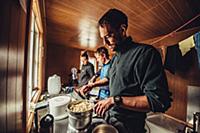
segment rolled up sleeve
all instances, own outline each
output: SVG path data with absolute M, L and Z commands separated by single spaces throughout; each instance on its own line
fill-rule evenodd
M 165 112 L 171 105 L 171 101 L 172 101 L 171 97 L 171 93 L 169 92 L 167 80 L 166 75 L 164 71 L 161 58 L 159 52 L 152 48 L 144 53 L 139 59 L 136 65 L 135 70 L 138 81 L 140 85 L 140 88 L 144 94 L 145 95 L 147 96 L 148 101 L 151 111 L 156 112 Z

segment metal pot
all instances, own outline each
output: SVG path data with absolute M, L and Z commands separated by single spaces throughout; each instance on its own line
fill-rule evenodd
M 74 101 L 70 103 L 69 103 L 67 107 L 67 109 L 69 117 L 69 125 L 74 128 L 78 130 L 81 130 L 86 128 L 91 124 L 92 118 L 93 109 L 88 110 L 84 112 L 72 112 L 70 109 L 70 107 L 74 104 L 76 104 L 82 101 Z
M 110 125 L 106 124 L 101 124 L 97 126 L 97 128 L 96 126 L 92 132 L 93 133 L 118 133 L 117 129 L 114 127 Z

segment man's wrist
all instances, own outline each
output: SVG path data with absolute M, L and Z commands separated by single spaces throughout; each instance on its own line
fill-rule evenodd
M 90 83 L 89 86 L 91 88 L 95 87 L 95 83 Z
M 111 99 L 111 104 L 114 105 L 115 104 L 114 99 L 114 97 L 110 97 Z
M 113 96 L 114 104 L 118 106 L 122 105 L 123 101 L 123 100 L 121 96 L 114 96 L 114 98 Z

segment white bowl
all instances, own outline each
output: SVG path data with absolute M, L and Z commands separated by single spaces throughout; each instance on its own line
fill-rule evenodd
M 50 99 L 49 100 L 49 108 L 50 114 L 51 114 L 53 115 L 55 120 L 59 120 L 64 118 L 68 116 L 68 114 L 66 110 L 66 108 L 68 104 L 71 100 L 71 97 L 67 96 L 56 96 L 58 97 L 54 97 Z

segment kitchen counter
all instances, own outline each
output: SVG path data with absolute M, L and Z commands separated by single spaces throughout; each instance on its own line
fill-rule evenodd
M 155 133 L 159 132 L 166 133 L 174 133 L 179 131 L 183 131 L 185 127 L 186 126 L 182 124 L 172 120 L 166 117 L 161 113 L 156 114 L 152 113 L 148 113 L 151 115 L 148 115 L 146 121 L 146 125 L 147 133 Z M 106 123 L 105 122 L 103 119 L 99 118 L 92 118 L 92 123 L 89 129 L 89 131 L 86 130 L 82 131 L 78 131 L 68 125 L 68 117 L 66 117 L 66 118 L 58 120 L 54 120 L 53 129 L 53 133 L 90 133 L 93 128 L 98 124 L 102 123 Z M 38 110 L 38 122 L 40 121 L 42 117 L 43 117 L 49 112 L 49 108 L 48 107 L 40 110 Z M 73 94 L 70 94 L 70 96 L 73 96 Z M 34 133 L 36 132 L 31 132 Z
M 86 133 L 91 132 L 91 131 L 97 124 L 98 122 L 98 124 L 102 123 L 106 123 L 105 122 L 103 119 L 94 117 L 92 119 L 92 123 L 88 129 L 89 131 L 86 130 L 82 131 L 78 131 L 68 125 L 68 117 L 58 120 L 54 120 L 53 129 L 53 133 Z M 47 114 L 49 113 L 49 108 L 48 106 L 45 108 L 41 109 L 37 111 L 38 119 L 38 125 L 41 124 L 39 123 L 42 118 Z M 79 97 L 75 94 L 67 94 L 68 95 L 69 95 L 74 98 L 75 96 L 77 100 L 77 96 L 79 100 L 81 98 Z M 32 133 L 36 133 L 36 131 L 34 131 L 34 126 L 32 129 Z M 61 95 L 65 95 L 65 94 L 61 94 Z M 38 127 L 40 127 L 39 125 Z
M 60 120 L 54 120 L 53 129 L 53 133 L 90 133 L 93 128 L 98 124 L 102 123 L 106 123 L 105 122 L 103 119 L 99 118 L 92 118 L 92 124 L 90 125 L 90 129 L 86 130 L 78 131 L 73 128 L 69 125 L 68 124 L 68 117 L 65 118 Z M 39 122 L 41 119 L 46 113 L 48 109 L 49 108 L 41 110 L 40 110 L 38 114 L 39 118 Z
M 147 133 L 183 133 L 185 129 L 186 125 L 183 124 L 171 119 L 167 117 L 162 113 L 150 113 L 150 115 L 148 115 L 146 121 L 146 125 Z
M 161 113 L 156 114 L 152 113 L 151 112 L 149 116 L 148 114 L 146 121 L 146 125 L 147 133 L 161 133 L 159 132 L 166 133 L 174 133 L 179 131 L 183 132 L 185 128 L 185 125 L 184 125 L 166 117 Z M 53 133 L 86 133 L 90 133 L 93 128 L 98 124 L 102 123 L 106 123 L 105 122 L 103 119 L 99 118 L 92 118 L 92 122 L 90 130 L 87 132 L 86 130 L 84 131 L 79 131 L 75 130 L 68 125 L 68 117 L 60 120 L 54 120 L 53 129 Z M 47 108 L 39 110 L 38 113 L 38 121 L 40 121 L 42 117 L 43 117 L 46 115 L 48 111 L 48 106 Z M 37 132 L 33 132 L 31 133 L 35 133 Z

